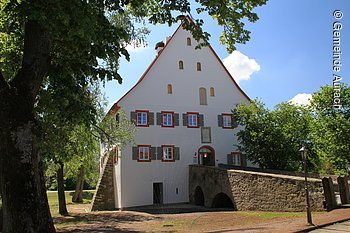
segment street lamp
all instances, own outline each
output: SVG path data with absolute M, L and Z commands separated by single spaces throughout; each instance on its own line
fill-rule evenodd
M 304 145 L 302 147 L 299 151 L 301 154 L 303 161 L 304 165 L 304 169 L 305 185 L 306 198 L 307 210 L 307 219 L 308 225 L 315 225 L 312 222 L 311 210 L 310 205 L 310 201 L 308 189 L 307 174 L 307 150 Z

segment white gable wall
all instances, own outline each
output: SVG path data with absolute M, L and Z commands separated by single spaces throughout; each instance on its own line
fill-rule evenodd
M 215 151 L 216 166 L 219 163 L 227 163 L 227 154 L 238 149 L 232 145 L 237 144 L 236 134 L 239 129 L 224 129 L 218 126 L 217 114 L 230 113 L 237 103 L 243 102 L 248 103 L 247 99 L 237 88 L 210 48 L 206 47 L 195 51 L 195 42 L 192 38 L 192 46 L 187 46 L 186 39 L 191 34 L 180 27 L 141 82 L 119 101 L 118 105 L 130 116 L 130 111 L 141 110 L 148 110 L 155 113 L 155 124 L 148 127 L 139 127 L 135 137 L 137 145 L 149 145 L 157 147 L 164 145 L 174 145 L 180 148 L 180 159 L 173 162 L 163 162 L 159 160 L 148 162 L 138 162 L 132 158 L 132 144 L 123 148 L 121 161 L 121 172 L 119 177 L 121 184 L 119 199 L 120 207 L 126 207 L 153 204 L 153 182 L 162 182 L 164 203 L 188 202 L 188 165 L 194 163 L 194 156 L 201 146 L 211 146 Z M 201 128 L 188 128 L 182 125 L 182 114 L 187 112 L 198 112 L 204 115 L 204 126 L 211 127 L 212 143 L 201 143 Z M 179 114 L 180 125 L 173 128 L 163 128 L 156 124 L 156 113 L 162 111 L 173 111 Z M 206 88 L 208 105 L 199 105 L 199 87 Z M 174 94 L 167 94 L 167 84 L 172 84 Z M 215 97 L 210 97 L 210 87 L 215 87 Z M 183 61 L 184 69 L 180 70 L 178 66 L 179 59 Z M 197 71 L 196 66 L 197 61 L 201 63 L 202 71 Z M 178 188 L 178 194 L 175 193 Z

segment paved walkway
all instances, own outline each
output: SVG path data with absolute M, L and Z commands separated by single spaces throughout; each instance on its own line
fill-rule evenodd
M 337 232 L 341 233 L 346 232 L 350 232 L 350 221 L 346 221 L 346 222 L 334 224 L 334 225 L 327 226 L 316 230 L 310 231 L 310 233 L 337 233 Z

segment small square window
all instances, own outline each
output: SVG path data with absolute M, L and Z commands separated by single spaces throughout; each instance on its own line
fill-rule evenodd
M 232 128 L 232 114 L 222 114 L 222 127 L 225 128 Z
M 138 146 L 138 161 L 149 161 L 151 160 L 150 155 L 150 146 Z
M 163 112 L 161 113 L 162 115 L 162 126 L 165 127 L 174 127 L 174 113 L 172 112 Z
M 146 111 L 136 111 L 136 125 L 139 126 L 148 126 L 148 112 Z
M 199 126 L 198 120 L 199 116 L 199 113 L 187 113 L 187 126 L 190 128 L 198 128 Z
M 241 162 L 242 156 L 240 155 L 243 155 L 239 152 L 233 152 L 231 153 L 232 159 L 232 165 L 238 166 L 242 166 L 242 160 Z
M 174 154 L 174 146 L 162 146 L 162 161 L 175 161 Z

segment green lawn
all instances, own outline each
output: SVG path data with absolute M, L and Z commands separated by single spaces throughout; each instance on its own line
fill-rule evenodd
M 57 191 L 48 191 L 47 193 L 49 205 L 50 206 L 51 214 L 54 215 L 57 213 L 58 213 L 58 198 Z M 94 191 L 95 190 L 88 190 L 83 192 L 83 203 L 91 203 L 93 197 Z M 72 202 L 72 198 L 74 191 L 66 191 L 65 193 L 67 207 L 69 205 L 79 205 Z
M 284 217 L 297 217 L 306 216 L 306 212 L 272 212 L 254 211 L 238 211 L 236 212 L 230 212 L 233 213 L 238 214 L 242 216 L 255 217 L 257 217 L 261 219 L 266 219 L 266 220 L 275 218 Z M 313 212 L 313 216 L 314 215 L 322 214 L 324 212 Z

